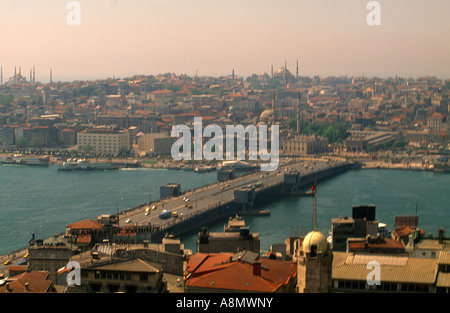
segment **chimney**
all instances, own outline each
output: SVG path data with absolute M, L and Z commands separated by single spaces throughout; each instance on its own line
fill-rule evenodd
M 256 260 L 253 264 L 253 275 L 256 276 L 261 276 L 261 262 L 257 261 Z
M 438 232 L 439 236 L 438 234 L 439 238 L 439 243 L 442 244 L 444 240 L 444 236 L 443 235 L 445 231 L 443 230 L 445 229 L 439 228 Z

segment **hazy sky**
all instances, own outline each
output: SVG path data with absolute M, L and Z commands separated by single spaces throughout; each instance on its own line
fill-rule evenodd
M 14 65 L 22 67 L 22 74 L 28 78 L 30 69 L 36 65 L 36 80 L 47 82 L 52 67 L 54 81 L 114 77 L 125 77 L 137 74 L 171 73 L 192 75 L 229 75 L 234 68 L 236 74 L 246 77 L 254 73 L 270 72 L 272 63 L 275 70 L 287 63 L 288 68 L 294 75 L 297 58 L 299 62 L 300 75 L 335 75 L 391 77 L 397 75 L 407 77 L 428 75 L 450 78 L 450 0 L 379 0 L 381 7 L 381 26 L 369 26 L 365 20 L 370 11 L 366 7 L 369 0 L 129 0 L 79 0 L 81 25 L 72 27 L 67 24 L 67 16 L 71 11 L 66 8 L 68 0 L 0 0 L 0 25 L 1 29 L 0 64 L 3 68 L 3 81 L 14 75 Z

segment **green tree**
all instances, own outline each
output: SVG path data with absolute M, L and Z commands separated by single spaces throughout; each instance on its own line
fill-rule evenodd
M 45 138 L 41 136 L 37 137 L 33 137 L 30 141 L 30 147 L 37 148 L 41 148 L 45 146 Z
M 0 105 L 11 106 L 9 105 L 13 102 L 14 98 L 12 95 L 0 95 Z
M 17 139 L 16 144 L 17 148 L 20 150 L 26 148 L 28 144 L 28 142 L 26 138 L 22 136 L 21 136 Z
M 95 148 L 91 147 L 93 146 L 89 144 L 87 145 L 81 146 L 78 148 L 80 152 L 90 153 Z

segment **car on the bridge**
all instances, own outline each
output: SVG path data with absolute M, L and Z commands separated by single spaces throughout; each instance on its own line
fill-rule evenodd
M 159 218 L 162 219 L 166 219 L 170 217 L 171 217 L 171 212 L 167 210 L 165 210 L 159 214 Z

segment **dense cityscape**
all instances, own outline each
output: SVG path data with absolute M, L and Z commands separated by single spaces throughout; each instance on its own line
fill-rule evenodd
M 307 77 L 301 75 L 301 64 L 281 66 L 268 65 L 268 71 L 245 78 L 231 70 L 229 75 L 220 77 L 178 75 L 170 73 L 88 81 L 60 82 L 49 69 L 49 84 L 35 81 L 35 67 L 29 69 L 29 78 L 18 65 L 11 78 L 4 77 L 2 66 L 0 88 L 0 141 L 3 165 L 57 165 L 61 170 L 94 169 L 117 169 L 127 167 L 149 167 L 197 171 L 217 171 L 217 183 L 182 193 L 179 186 L 161 183 L 160 199 L 116 215 L 100 215 L 97 220 L 85 219 L 68 224 L 66 233 L 48 238 L 32 238 L 27 249 L 2 257 L 2 275 L 0 292 L 62 293 L 67 292 L 181 293 L 244 292 L 286 293 L 321 292 L 450 292 L 450 246 L 442 228 L 436 236 L 429 237 L 418 226 L 417 215 L 397 216 L 392 233 L 386 233 L 381 222 L 375 220 L 375 207 L 354 205 L 352 218 L 337 217 L 332 222 L 332 237 L 313 229 L 304 236 L 286 238 L 285 244 L 274 244 L 268 253 L 260 253 L 259 234 L 250 232 L 241 213 L 252 214 L 250 202 L 265 192 L 300 193 L 300 187 L 314 187 L 317 180 L 356 167 L 449 172 L 450 134 L 450 81 L 434 77 L 406 78 L 346 77 Z M 259 172 L 258 162 L 174 161 L 170 150 L 176 138 L 171 136 L 172 126 L 182 124 L 193 128 L 194 117 L 202 117 L 203 125 L 279 125 L 280 164 L 276 172 Z M 209 232 L 202 218 L 188 212 L 210 210 L 209 215 L 231 216 L 223 233 Z M 199 230 L 198 251 L 186 250 L 177 235 L 191 222 Z M 215 203 L 194 203 L 193 197 L 217 189 L 223 196 Z M 382 275 L 369 279 L 371 260 L 380 267 Z M 246 175 L 237 175 L 238 165 L 246 165 Z M 313 188 L 303 196 L 315 196 Z M 151 215 L 156 217 L 154 221 L 146 220 Z

